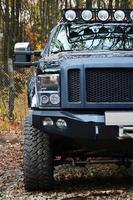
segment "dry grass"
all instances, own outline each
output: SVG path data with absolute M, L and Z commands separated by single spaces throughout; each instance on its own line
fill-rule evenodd
M 14 85 L 16 89 L 16 92 L 18 96 L 15 98 L 14 107 L 13 117 L 13 121 L 11 123 L 8 119 L 9 113 L 9 98 L 8 75 L 3 71 L 5 76 L 1 77 L 3 78 L 2 85 L 0 85 L 0 131 L 7 131 L 7 130 L 9 131 L 12 126 L 12 124 L 19 124 L 21 127 L 25 118 L 28 114 L 27 99 L 27 82 L 33 73 L 33 72 L 37 70 L 35 68 L 31 68 L 29 69 L 23 69 L 15 71 L 14 72 L 13 77 L 14 75 Z M 17 91 L 22 92 L 18 94 L 19 93 Z
M 5 133 L 18 134 L 16 133 L 21 132 L 22 128 L 22 124 L 18 122 L 14 121 L 4 120 L 0 119 L 0 134 L 1 132 L 7 134 Z
M 15 99 L 14 108 L 14 120 L 10 121 L 9 122 L 8 115 L 8 96 L 6 100 L 5 98 L 3 102 L 0 96 L 0 132 L 17 132 L 17 131 L 22 129 L 23 122 L 28 113 L 27 100 L 27 96 L 26 89 L 24 89 L 22 94 L 19 94 L 17 98 Z
M 15 120 L 21 123 L 23 123 L 23 121 L 28 114 L 28 109 L 27 104 L 28 106 L 27 99 L 27 91 L 25 88 L 22 94 L 19 94 L 19 95 L 15 100 L 14 114 Z

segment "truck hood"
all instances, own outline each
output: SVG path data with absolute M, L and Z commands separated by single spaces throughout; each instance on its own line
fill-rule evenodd
M 85 65 L 91 65 L 91 67 L 101 67 L 99 66 L 106 67 L 133 67 L 133 51 L 129 52 L 125 51 L 116 51 L 118 52 L 104 51 L 87 52 L 77 51 L 79 52 L 74 51 L 71 51 L 67 52 L 63 52 L 55 54 L 50 54 L 41 59 L 42 66 L 43 68 L 56 67 L 64 66 Z

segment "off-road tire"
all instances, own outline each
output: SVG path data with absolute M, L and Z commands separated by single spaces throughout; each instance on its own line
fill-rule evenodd
M 24 169 L 24 179 L 25 189 L 28 191 L 44 191 L 51 190 L 53 187 L 53 162 L 49 136 L 45 133 L 44 133 L 32 126 L 30 124 L 29 120 L 27 119 L 24 124 L 24 157 L 23 161 Z

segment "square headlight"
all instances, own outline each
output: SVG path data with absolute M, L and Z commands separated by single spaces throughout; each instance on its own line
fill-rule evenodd
M 51 92 L 49 91 L 53 92 L 51 91 L 55 92 L 59 92 L 59 74 L 49 74 L 45 75 L 39 75 L 38 78 L 38 91 L 43 92 L 49 92 L 47 91 Z
M 59 78 L 59 74 L 47 74 L 43 75 L 39 75 L 38 78 L 37 88 L 40 102 L 40 106 L 42 107 L 46 106 L 44 107 L 59 107 L 60 105 L 60 89 Z

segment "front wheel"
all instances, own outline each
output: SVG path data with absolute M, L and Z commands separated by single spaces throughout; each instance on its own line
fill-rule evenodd
M 43 190 L 48 190 L 52 189 L 53 185 L 53 162 L 49 136 L 45 133 L 42 132 L 34 127 L 30 125 L 29 120 L 26 120 L 24 126 L 24 157 L 23 161 L 24 167 L 24 181 L 26 190 L 30 191 Z

